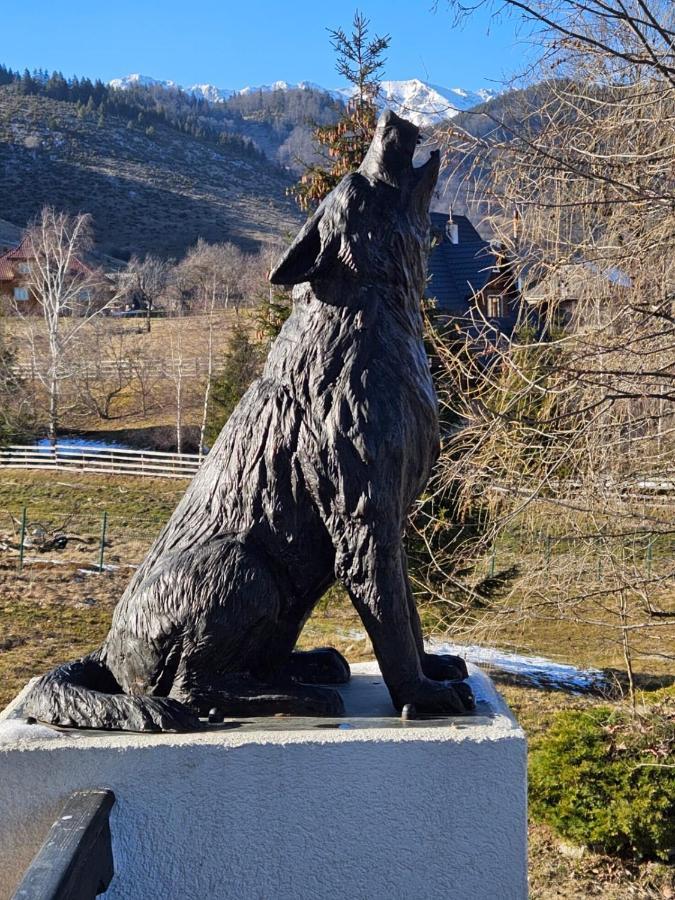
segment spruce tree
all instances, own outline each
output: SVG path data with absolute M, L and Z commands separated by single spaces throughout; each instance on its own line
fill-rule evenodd
M 344 175 L 358 168 L 364 157 L 375 131 L 377 115 L 377 100 L 381 75 L 386 59 L 383 55 L 390 44 L 390 35 L 368 37 L 369 20 L 357 10 L 354 15 L 351 36 L 341 28 L 330 30 L 331 44 L 337 55 L 336 69 L 353 88 L 353 93 L 342 116 L 336 124 L 315 126 L 314 139 L 322 149 L 327 165 L 309 164 L 300 180 L 290 191 L 303 210 L 308 210 L 316 206 L 336 185 Z
M 212 444 L 239 401 L 251 383 L 260 373 L 264 359 L 264 350 L 253 341 L 247 329 L 237 324 L 231 334 L 224 357 L 222 373 L 212 383 L 209 408 L 209 416 L 206 433 L 207 441 Z

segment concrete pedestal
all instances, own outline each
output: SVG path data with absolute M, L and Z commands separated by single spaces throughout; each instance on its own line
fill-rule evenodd
M 111 817 L 115 874 L 105 900 L 220 900 L 224 898 L 386 900 L 433 900 L 518 900 L 527 896 L 526 839 L 526 744 L 524 735 L 484 674 L 471 666 L 471 683 L 479 703 L 475 716 L 403 723 L 395 715 L 375 664 L 355 665 L 352 683 L 343 689 L 348 713 L 346 719 L 258 719 L 188 735 L 126 735 L 119 733 L 58 731 L 17 718 L 20 696 L 0 720 L 0 898 L 9 897 L 69 794 L 80 787 L 112 788 L 118 798 Z

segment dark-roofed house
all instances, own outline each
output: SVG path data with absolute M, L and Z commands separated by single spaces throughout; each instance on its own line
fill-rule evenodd
M 510 335 L 518 320 L 521 300 L 516 279 L 504 253 L 482 239 L 467 217 L 451 213 L 431 213 L 432 247 L 428 267 L 427 299 L 434 301 L 437 316 L 442 320 L 456 323 L 464 329 L 471 331 L 482 330 L 485 326 L 485 320 L 501 332 Z

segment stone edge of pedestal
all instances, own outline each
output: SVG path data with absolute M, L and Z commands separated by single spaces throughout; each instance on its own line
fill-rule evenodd
M 10 752 L 69 748 L 99 750 L 162 747 L 209 746 L 238 747 L 249 745 L 290 744 L 342 744 L 352 742 L 398 743 L 411 741 L 434 742 L 496 741 L 506 739 L 525 740 L 525 734 L 489 677 L 475 665 L 468 663 L 470 683 L 476 695 L 490 706 L 491 718 L 489 724 L 478 723 L 473 727 L 466 727 L 471 720 L 463 720 L 461 729 L 451 719 L 447 726 L 417 727 L 411 722 L 401 729 L 370 727 L 352 729 L 318 730 L 303 728 L 266 730 L 262 722 L 260 728 L 243 732 L 222 730 L 205 732 L 150 734 L 114 732 L 89 736 L 82 732 L 72 733 L 53 729 L 39 723 L 30 725 L 12 715 L 36 679 L 32 679 L 0 714 L 0 755 Z M 373 675 L 380 673 L 376 662 L 352 665 L 353 674 Z

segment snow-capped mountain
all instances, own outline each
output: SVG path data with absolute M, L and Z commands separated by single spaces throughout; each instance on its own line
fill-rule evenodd
M 390 80 L 381 82 L 380 105 L 389 107 L 422 127 L 429 127 L 454 116 L 459 112 L 473 107 L 494 97 L 497 92 L 489 89 L 472 91 L 461 88 L 446 88 L 424 82 L 418 79 Z M 300 89 L 324 91 L 337 99 L 347 101 L 353 92 L 350 88 L 328 90 L 317 84 L 309 81 L 290 83 L 281 80 L 273 83 L 236 89 L 223 89 L 210 84 L 197 84 L 181 88 L 185 92 L 202 97 L 212 103 L 223 102 L 234 95 Z M 162 86 L 168 88 L 180 88 L 174 81 L 161 81 L 145 75 L 133 74 L 109 82 L 111 87 L 126 89 L 133 86 Z
M 113 79 L 108 82 L 109 86 L 118 89 L 126 89 L 137 86 L 161 86 L 167 88 L 177 88 L 181 87 L 174 82 L 169 80 L 158 80 L 150 76 L 135 73 L 119 78 Z
M 238 92 L 234 90 L 224 89 L 218 88 L 210 84 L 195 84 L 183 89 L 188 93 L 196 96 L 200 96 L 212 103 L 220 103 L 225 101 Z
M 113 79 L 108 82 L 109 86 L 115 88 L 123 90 L 138 86 L 147 87 L 158 86 L 168 89 L 179 89 L 191 94 L 198 95 L 213 103 L 223 102 L 239 91 L 222 89 L 210 84 L 197 84 L 184 87 L 171 80 L 159 80 L 149 76 L 136 73 L 124 77 Z
M 326 92 L 326 89 L 316 83 L 308 81 L 301 81 L 297 83 L 291 83 L 281 80 L 270 84 L 255 86 L 247 86 L 232 93 L 245 94 L 249 94 L 259 92 L 271 92 L 280 90 L 283 91 L 295 89 L 300 90 L 312 90 Z
M 411 79 L 402 81 L 382 81 L 380 87 L 380 102 L 419 126 L 428 127 L 455 116 L 459 112 L 469 109 L 494 97 L 496 92 L 486 89 L 471 91 L 461 88 L 446 88 L 426 83 L 418 79 Z

